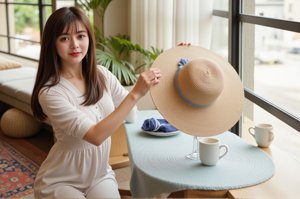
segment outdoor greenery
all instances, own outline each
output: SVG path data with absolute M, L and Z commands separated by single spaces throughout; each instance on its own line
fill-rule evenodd
M 39 11 L 36 6 L 26 5 L 27 6 L 21 5 L 14 5 L 14 11 L 15 19 L 18 19 L 15 24 L 16 32 L 17 33 L 22 33 L 26 27 L 30 27 L 33 28 L 38 31 L 39 29 L 39 22 L 38 11 Z M 24 0 L 24 3 L 28 3 L 32 1 L 30 0 Z
M 163 52 L 163 49 L 159 49 L 151 46 L 151 50 L 145 49 L 139 45 L 131 42 L 129 37 L 125 35 L 120 35 L 105 37 L 104 34 L 104 18 L 105 12 L 108 6 L 112 0 L 80 0 L 79 5 L 88 12 L 93 11 L 96 16 L 100 19 L 100 28 L 95 28 L 95 35 L 97 42 L 97 46 L 96 55 L 97 63 L 102 65 L 107 68 L 117 77 L 121 84 L 127 86 L 132 85 L 136 82 L 139 72 L 150 67 L 158 55 Z M 137 53 L 142 56 L 142 63 L 138 63 L 138 61 L 131 61 L 131 53 Z

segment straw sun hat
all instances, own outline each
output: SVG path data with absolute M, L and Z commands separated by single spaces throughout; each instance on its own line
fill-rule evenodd
M 243 108 L 244 93 L 242 84 L 238 75 L 232 66 L 221 57 L 209 50 L 200 47 L 192 46 L 180 46 L 164 51 L 155 61 L 152 66 L 160 69 L 162 74 L 161 80 L 159 84 L 151 88 L 150 91 L 153 101 L 161 115 L 171 124 L 185 133 L 198 136 L 210 136 L 222 133 L 230 129 L 240 118 Z M 188 60 L 186 64 L 178 64 L 186 61 L 184 60 Z

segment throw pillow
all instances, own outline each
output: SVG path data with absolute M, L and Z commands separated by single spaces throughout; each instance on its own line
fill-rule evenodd
M 18 68 L 22 66 L 22 64 L 12 60 L 7 59 L 3 57 L 0 57 L 0 70 L 10 69 L 14 68 Z

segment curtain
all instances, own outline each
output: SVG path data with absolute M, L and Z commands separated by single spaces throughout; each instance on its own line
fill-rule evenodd
M 144 47 L 148 49 L 152 46 L 158 48 L 167 49 L 173 47 L 178 43 L 183 42 L 188 42 L 194 45 L 198 45 L 206 48 L 210 48 L 211 38 L 212 20 L 213 0 L 130 0 L 130 29 L 131 41 L 141 44 Z

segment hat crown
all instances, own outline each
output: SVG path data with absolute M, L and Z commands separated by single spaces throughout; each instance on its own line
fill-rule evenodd
M 224 86 L 224 81 L 222 72 L 219 66 L 214 62 L 208 59 L 204 58 L 198 58 L 190 61 L 190 62 L 183 66 L 178 75 L 178 86 L 182 95 L 189 101 L 197 106 L 206 106 L 211 104 L 218 98 L 222 91 Z

